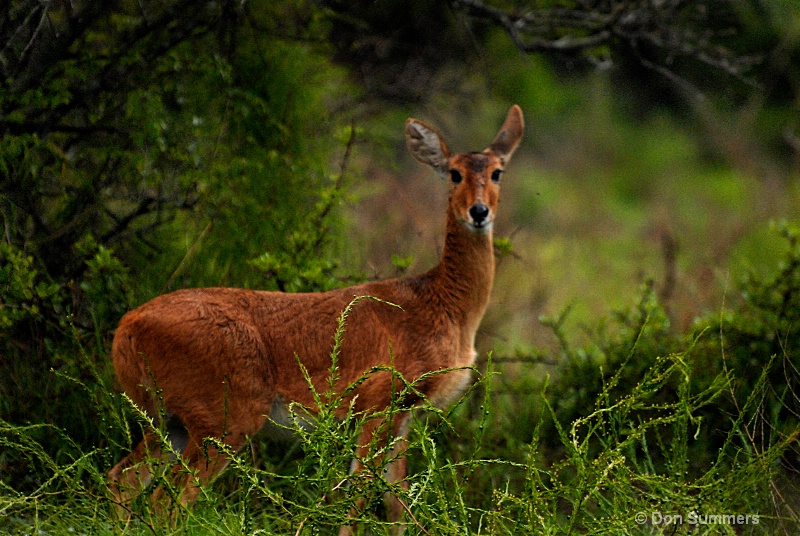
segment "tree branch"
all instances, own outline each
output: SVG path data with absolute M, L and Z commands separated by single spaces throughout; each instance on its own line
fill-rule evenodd
M 485 19 L 502 27 L 519 50 L 528 53 L 546 52 L 579 55 L 595 64 L 597 54 L 606 56 L 614 46 L 622 45 L 633 49 L 646 67 L 658 66 L 656 70 L 662 74 L 673 71 L 672 64 L 675 58 L 689 58 L 755 87 L 755 83 L 746 76 L 748 70 L 763 59 L 755 56 L 740 56 L 713 41 L 722 33 L 713 31 L 715 11 L 700 2 L 695 9 L 681 0 L 640 1 L 636 2 L 615 0 L 599 3 L 577 2 L 573 8 L 561 7 L 526 10 L 506 10 L 494 7 L 481 0 L 453 0 L 453 4 L 473 17 Z M 645 58 L 641 53 L 641 44 L 648 44 L 660 57 Z

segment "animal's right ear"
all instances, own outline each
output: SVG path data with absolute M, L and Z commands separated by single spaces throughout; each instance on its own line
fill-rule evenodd
M 415 119 L 407 119 L 405 129 L 407 144 L 412 155 L 419 161 L 430 166 L 442 177 L 446 177 L 447 173 L 447 162 L 450 156 L 450 152 L 440 133 L 433 128 Z

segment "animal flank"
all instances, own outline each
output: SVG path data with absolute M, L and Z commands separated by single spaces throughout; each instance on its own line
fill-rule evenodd
M 191 503 L 198 497 L 199 486 L 208 483 L 226 467 L 228 459 L 213 446 L 204 446 L 204 438 L 220 439 L 236 453 L 262 428 L 269 415 L 280 416 L 292 402 L 314 409 L 313 396 L 297 360 L 301 361 L 317 391 L 327 390 L 331 364 L 330 354 L 339 316 L 356 297 L 371 296 L 378 299 L 361 299 L 352 305 L 338 357 L 338 379 L 335 387 L 341 392 L 375 366 L 390 365 L 410 383 L 425 377 L 415 385 L 422 396 L 443 407 L 458 399 L 471 382 L 468 368 L 475 360 L 474 340 L 491 295 L 494 276 L 493 229 L 504 168 L 522 139 L 524 124 L 521 109 L 514 105 L 489 148 L 481 152 L 452 154 L 440 133 L 419 120 L 409 118 L 404 129 L 411 154 L 449 182 L 450 194 L 446 212 L 445 243 L 439 263 L 427 272 L 409 277 L 383 280 L 320 293 L 286 293 L 227 288 L 186 289 L 162 295 L 125 314 L 116 332 L 111 355 L 120 387 L 146 412 L 154 417 L 163 403 L 170 437 L 195 475 L 186 474 L 176 464 L 173 477 L 182 488 L 181 501 Z M 379 445 L 386 445 L 394 436 L 400 439 L 386 468 L 387 479 L 405 486 L 406 465 L 402 450 L 412 407 L 420 399 L 406 399 L 388 428 L 380 427 L 382 416 L 368 421 L 361 432 L 352 471 L 358 471 L 375 433 Z M 152 480 L 147 458 L 165 456 L 153 431 L 109 472 L 112 491 L 122 506 L 143 491 Z M 356 411 L 381 411 L 392 404 L 392 375 L 385 370 L 370 375 L 352 392 Z M 387 514 L 396 534 L 402 533 L 406 507 L 395 497 L 387 496 Z M 154 504 L 168 502 L 162 489 L 154 490 Z M 343 526 L 339 535 L 351 534 L 352 526 Z M 159 403 L 152 398 L 158 389 Z

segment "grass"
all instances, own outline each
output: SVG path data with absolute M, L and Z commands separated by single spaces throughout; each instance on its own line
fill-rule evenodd
M 380 513 L 382 494 L 392 490 L 408 508 L 407 534 L 759 534 L 792 533 L 798 526 L 787 501 L 779 494 L 779 483 L 792 476 L 780 466 L 800 434 L 796 426 L 762 444 L 754 432 L 773 423 L 760 410 L 771 391 L 770 374 L 786 364 L 784 355 L 772 359 L 753 383 L 725 427 L 706 418 L 706 414 L 737 389 L 738 379 L 729 370 L 698 384 L 696 376 L 703 372 L 702 334 L 683 350 L 654 358 L 647 367 L 632 373 L 630 367 L 652 338 L 658 319 L 652 310 L 645 310 L 637 331 L 618 350 L 624 354 L 611 373 L 600 376 L 600 387 L 578 417 L 564 420 L 565 391 L 558 382 L 531 383 L 528 400 L 515 400 L 517 405 L 530 405 L 527 421 L 505 398 L 516 397 L 489 357 L 473 388 L 447 412 L 425 407 L 415 412 L 409 441 L 410 471 L 408 490 L 386 483 L 379 469 L 366 470 L 345 484 L 358 427 L 369 416 L 350 412 L 344 421 L 335 420 L 333 410 L 342 400 L 332 392 L 316 394 L 319 410 L 315 429 L 303 428 L 304 409 L 297 412 L 290 449 L 264 437 L 255 437 L 250 448 L 236 454 L 224 476 L 203 491 L 195 507 L 175 506 L 167 516 L 156 514 L 145 495 L 132 503 L 129 519 L 120 519 L 107 488 L 106 471 L 131 445 L 140 428 L 155 426 L 123 396 L 95 389 L 104 379 L 74 380 L 76 387 L 101 395 L 88 411 L 91 421 L 107 428 L 110 439 L 105 446 L 88 449 L 75 443 L 64 431 L 46 424 L 20 425 L 2 422 L 0 430 L 3 464 L 23 460 L 30 468 L 30 480 L 21 492 L 3 483 L 0 492 L 0 531 L 12 534 L 332 534 L 344 522 L 358 497 L 366 497 L 368 508 L 357 517 L 363 534 L 384 534 L 389 528 Z M 712 455 L 699 464 L 692 454 L 710 430 L 727 429 L 717 448 L 700 445 Z M 175 494 L 164 466 L 154 482 Z M 42 438 L 57 436 L 60 447 L 54 454 Z M 520 440 L 519 424 L 531 434 Z M 371 457 L 385 454 L 375 445 Z M 338 336 L 347 336 L 342 322 Z

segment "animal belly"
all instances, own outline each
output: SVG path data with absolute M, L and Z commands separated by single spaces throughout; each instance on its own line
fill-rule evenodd
M 433 390 L 429 396 L 429 400 L 436 406 L 440 408 L 446 408 L 458 400 L 467 389 L 472 379 L 472 369 L 458 369 L 452 370 L 439 376 L 438 384 Z
M 285 441 L 291 441 L 295 437 L 294 432 L 299 428 L 309 431 L 314 429 L 316 425 L 314 416 L 308 412 L 304 410 L 302 406 L 298 405 L 291 406 L 285 399 L 278 397 L 273 403 L 267 420 L 264 426 L 265 431 L 270 438 Z

